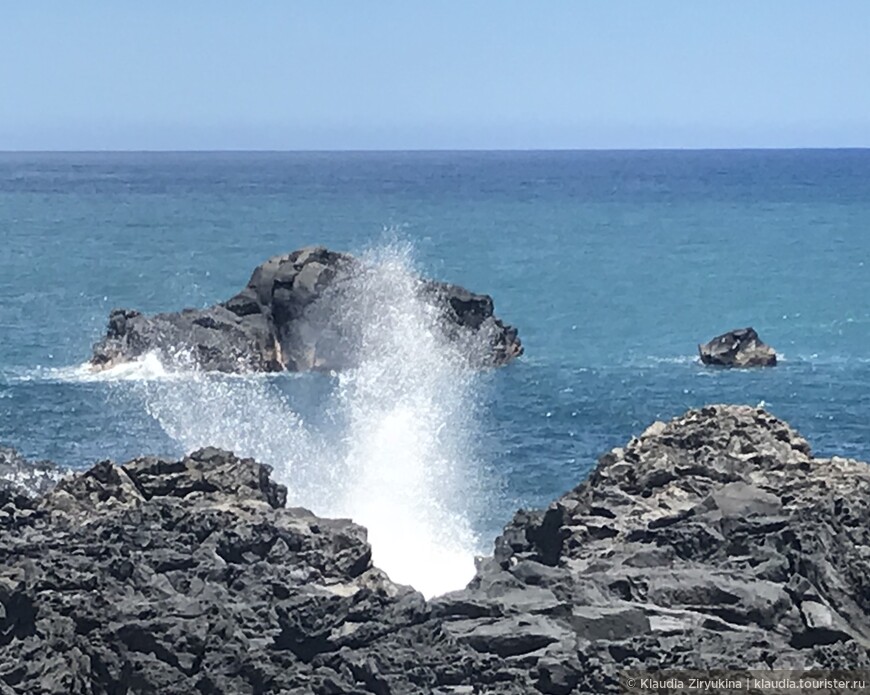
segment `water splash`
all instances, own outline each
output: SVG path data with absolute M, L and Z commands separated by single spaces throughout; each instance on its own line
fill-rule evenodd
M 463 587 L 474 575 L 473 556 L 482 551 L 468 515 L 481 501 L 486 482 L 475 449 L 478 378 L 467 366 L 455 344 L 447 341 L 437 327 L 437 309 L 418 297 L 419 281 L 409 245 L 393 243 L 363 256 L 363 268 L 345 285 L 339 301 L 329 297 L 329 309 L 360 357 L 355 367 L 336 375 L 234 377 L 186 371 L 184 378 L 141 378 L 133 384 L 149 414 L 187 451 L 207 444 L 223 447 L 274 466 L 276 478 L 288 486 L 290 503 L 307 507 L 320 515 L 348 517 L 368 527 L 374 562 L 398 582 L 410 584 L 428 596 Z M 324 391 L 301 408 L 297 397 L 316 378 Z
M 14 376 L 12 380 L 16 382 L 29 382 L 33 381 L 71 383 L 113 382 L 176 378 L 182 378 L 186 375 L 179 373 L 175 373 L 165 367 L 156 352 L 149 352 L 135 360 L 119 364 L 109 369 L 101 370 L 94 370 L 91 364 L 86 362 L 78 365 L 62 367 L 39 367 Z
M 412 269 L 410 247 L 395 244 L 365 257 L 371 271 L 357 275 L 339 314 L 341 321 L 358 327 L 359 354 L 364 355 L 357 368 L 341 373 L 336 395 L 338 408 L 347 414 L 345 473 L 347 482 L 341 504 L 342 511 L 368 526 L 376 561 L 399 581 L 406 581 L 429 594 L 462 587 L 474 574 L 473 555 L 478 543 L 467 518 L 468 506 L 481 488 L 480 467 L 475 465 L 473 436 L 476 417 L 476 378 L 464 363 L 455 343 L 448 343 L 437 329 L 437 309 L 418 298 L 418 276 Z

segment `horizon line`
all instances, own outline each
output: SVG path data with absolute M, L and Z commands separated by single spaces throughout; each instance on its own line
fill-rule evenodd
M 503 153 L 516 152 L 520 153 L 567 152 L 711 152 L 790 151 L 857 151 L 870 150 L 870 145 L 829 146 L 810 145 L 806 146 L 750 146 L 716 147 L 689 146 L 683 147 L 541 147 L 475 148 L 346 148 L 342 149 L 334 148 L 223 148 L 175 149 L 171 148 L 89 149 L 0 149 L 0 154 L 208 154 L 235 153 L 292 154 L 369 153 Z

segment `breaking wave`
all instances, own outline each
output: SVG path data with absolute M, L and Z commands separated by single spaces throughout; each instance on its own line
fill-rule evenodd
M 417 296 L 418 277 L 409 246 L 394 243 L 365 255 L 367 269 L 353 278 L 335 317 L 359 343 L 363 357 L 354 368 L 328 375 L 263 375 L 239 377 L 188 371 L 181 374 L 167 371 L 155 356 L 80 378 L 128 381 L 150 415 L 185 451 L 212 444 L 274 466 L 276 478 L 289 488 L 289 504 L 307 507 L 319 515 L 350 518 L 367 527 L 375 564 L 389 573 L 393 581 L 410 584 L 428 596 L 463 587 L 474 575 L 474 555 L 483 552 L 468 515 L 482 504 L 487 484 L 475 445 L 480 377 L 468 367 L 435 326 L 434 308 Z

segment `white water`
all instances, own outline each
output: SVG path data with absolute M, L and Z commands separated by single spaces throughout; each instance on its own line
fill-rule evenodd
M 184 378 L 185 374 L 170 371 L 162 364 L 158 355 L 153 353 L 148 353 L 137 360 L 117 365 L 110 369 L 97 371 L 88 363 L 67 367 L 40 368 L 18 376 L 16 381 L 29 381 L 36 380 L 62 382 L 108 382 L 179 378 Z
M 475 416 L 475 378 L 449 344 L 432 329 L 436 321 L 433 308 L 415 297 L 416 276 L 409 261 L 409 251 L 392 246 L 370 258 L 375 270 L 356 279 L 352 294 L 356 299 L 350 306 L 344 305 L 341 320 L 359 328 L 363 359 L 359 367 L 341 374 L 336 395 L 339 406 L 349 416 L 345 440 L 346 487 L 338 511 L 368 526 L 375 561 L 396 580 L 409 583 L 428 595 L 462 587 L 474 574 L 473 558 L 477 543 L 465 513 L 480 491 L 479 471 L 471 455 Z
M 397 582 L 410 584 L 428 596 L 463 587 L 474 575 L 473 556 L 482 550 L 469 522 L 468 511 L 475 508 L 485 486 L 473 448 L 477 378 L 433 327 L 433 309 L 415 296 L 416 275 L 408 248 L 394 244 L 368 255 L 371 270 L 353 278 L 350 298 L 335 308 L 335 320 L 350 331 L 364 356 L 357 367 L 332 376 L 330 392 L 325 396 L 326 425 L 314 426 L 293 410 L 281 388 L 291 390 L 301 383 L 289 375 L 242 377 L 167 371 L 154 356 L 98 374 L 77 374 L 77 378 L 132 380 L 147 410 L 185 451 L 212 444 L 274 466 L 274 476 L 289 488 L 289 504 L 304 506 L 322 516 L 348 517 L 368 528 L 374 562 Z M 307 378 L 331 379 L 322 375 Z

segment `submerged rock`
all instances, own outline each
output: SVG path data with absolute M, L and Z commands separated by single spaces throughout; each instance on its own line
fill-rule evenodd
M 870 467 L 854 460 L 813 458 L 808 443 L 784 423 L 759 408 L 714 405 L 652 426 L 625 446 L 604 455 L 588 480 L 542 511 L 519 511 L 496 542 L 494 557 L 479 559 L 476 577 L 467 588 L 427 602 L 411 588 L 395 584 L 373 565 L 364 529 L 349 521 L 320 519 L 307 510 L 284 508 L 286 490 L 269 479 L 269 468 L 217 449 L 203 449 L 179 461 L 145 457 L 117 466 L 107 462 L 65 480 L 43 497 L 7 501 L 0 533 L 0 692 L 103 693 L 416 693 L 623 693 L 621 681 L 629 670 L 710 669 L 870 669 Z
M 110 314 L 106 336 L 95 346 L 91 364 L 101 370 L 157 350 L 163 358 L 207 370 L 227 372 L 252 372 L 323 370 L 341 369 L 358 363 L 374 343 L 365 330 L 378 330 L 378 323 L 393 309 L 410 314 L 419 332 L 434 331 L 475 366 L 503 365 L 523 353 L 516 329 L 506 325 L 495 316 L 492 299 L 449 284 L 406 277 L 407 270 L 387 265 L 381 268 L 342 253 L 333 252 L 321 247 L 311 247 L 271 258 L 255 269 L 246 287 L 227 301 L 210 307 L 148 316 L 129 309 L 115 309 Z
M 736 329 L 716 337 L 705 344 L 698 346 L 701 361 L 707 365 L 731 367 L 744 367 L 775 366 L 777 362 L 777 356 L 775 350 L 760 339 L 756 331 L 750 327 L 740 329 Z

